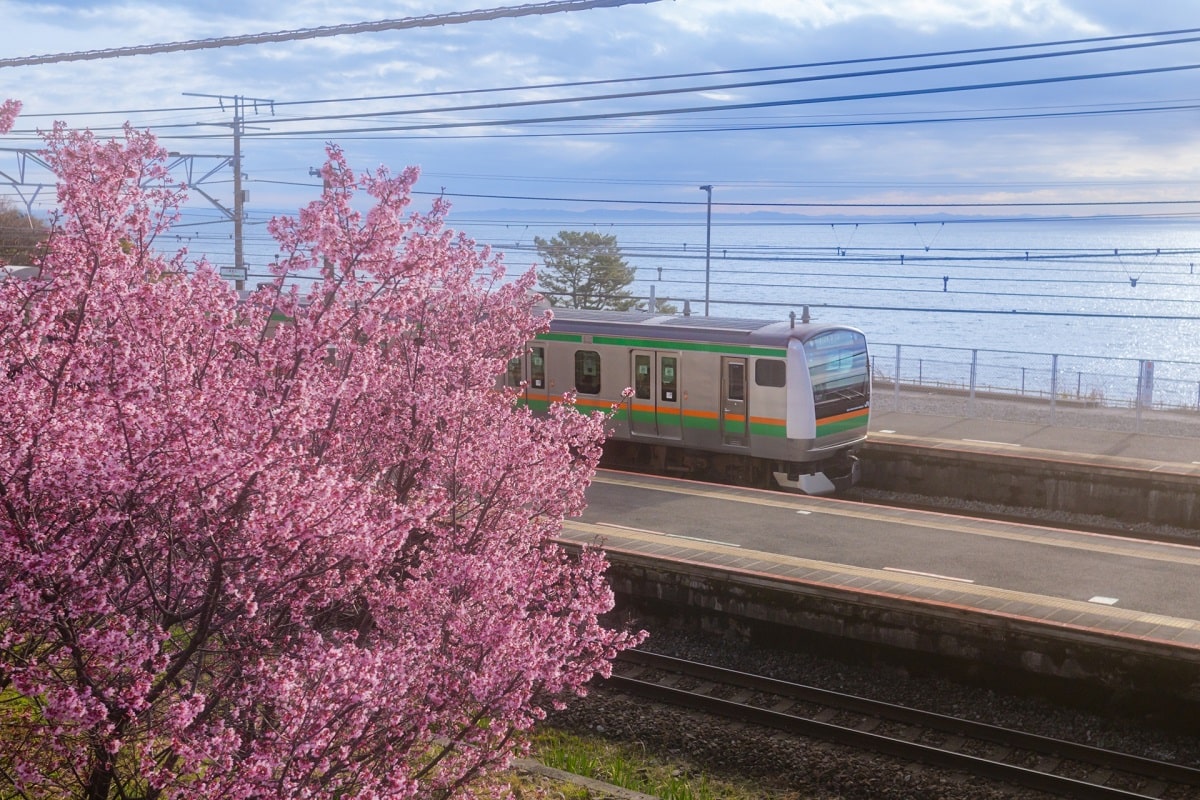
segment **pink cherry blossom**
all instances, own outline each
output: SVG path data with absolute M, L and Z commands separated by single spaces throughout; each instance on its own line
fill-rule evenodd
M 6 133 L 10 131 L 21 108 L 21 102 L 9 99 L 0 105 L 0 134 Z
M 21 797 L 356 798 L 466 797 L 471 783 L 498 770 L 522 747 L 520 733 L 583 687 L 640 634 L 608 629 L 598 619 L 613 606 L 601 553 L 566 554 L 554 541 L 564 518 L 581 512 L 606 422 L 561 403 L 537 419 L 496 383 L 506 364 L 546 322 L 533 312 L 532 272 L 507 281 L 501 258 L 445 227 L 442 202 L 425 215 L 408 209 L 417 171 L 353 173 L 339 148 L 329 147 L 322 199 L 270 225 L 281 254 L 269 282 L 241 299 L 208 263 L 156 249 L 185 196 L 163 167 L 165 154 L 151 136 L 128 128 L 119 142 L 56 126 L 46 136 L 45 159 L 59 174 L 58 212 L 37 279 L 0 282 L 0 366 L 8 380 L 0 405 L 0 784 Z M 0 124 L 10 128 L 18 106 L 6 103 Z

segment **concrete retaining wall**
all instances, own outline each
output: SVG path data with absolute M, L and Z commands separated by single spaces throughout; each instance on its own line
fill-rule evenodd
M 693 564 L 676 564 L 621 552 L 610 556 L 609 581 L 623 606 L 651 608 L 656 617 L 700 614 L 723 619 L 726 628 L 735 629 L 761 623 L 782 628 L 985 666 L 992 671 L 1084 682 L 1102 690 L 1175 697 L 1190 703 L 1200 701 L 1200 654 L 1136 639 L 1116 639 L 1066 627 L 1050 627 L 1034 621 L 964 612 L 952 608 L 798 583 L 775 583 L 754 575 Z
M 948 496 L 966 500 L 1085 514 L 1096 514 L 1132 524 L 1148 523 L 1200 529 L 1200 484 L 1195 476 L 1106 465 L 1100 457 L 1093 462 L 1049 461 L 1026 457 L 912 446 L 869 439 L 860 452 L 863 487 L 931 496 Z

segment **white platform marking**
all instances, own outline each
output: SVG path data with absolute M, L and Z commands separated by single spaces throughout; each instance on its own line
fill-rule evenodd
M 969 584 L 973 584 L 975 580 L 931 573 L 891 567 L 883 567 L 884 571 L 887 571 L 945 580 Z
M 1021 444 L 1005 442 L 965 438 L 961 440 L 966 442 L 1008 447 L 1019 448 L 1023 446 Z
M 1118 598 L 1099 596 L 1091 597 L 1088 602 L 1093 603 L 1107 605 L 1111 606 L 1116 604 L 1118 602 Z
M 606 527 L 638 533 L 660 536 L 670 538 L 685 540 L 731 547 L 736 548 L 742 548 L 741 544 L 734 543 L 718 540 L 674 534 L 658 531 L 635 528 L 606 522 L 600 522 L 599 525 Z

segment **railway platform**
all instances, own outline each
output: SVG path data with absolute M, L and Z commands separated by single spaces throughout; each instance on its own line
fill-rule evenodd
M 1172 435 L 1115 429 L 1088 425 L 1088 417 L 1076 416 L 1071 420 L 1077 424 L 1054 424 L 942 413 L 936 414 L 874 409 L 869 434 L 877 441 L 902 442 L 935 449 L 957 449 L 985 453 L 995 453 L 1069 463 L 1121 466 L 1154 471 L 1175 471 L 1184 474 L 1200 476 L 1200 414 L 1196 415 L 1195 435 Z M 1183 434 L 1190 428 L 1175 428 Z
M 1132 424 L 1132 419 L 1097 410 L 1061 414 L 1055 424 L 1033 418 L 1020 420 L 1002 415 L 1014 411 L 1035 417 L 1025 405 L 1008 403 L 992 416 L 956 414 L 956 398 L 925 398 L 924 405 L 937 401 L 944 410 L 938 413 L 917 413 L 899 408 L 873 408 L 868 442 L 860 449 L 864 488 L 876 489 L 1070 513 L 1099 515 L 1130 527 L 1145 524 L 1200 530 L 1200 412 L 1175 413 L 1146 420 L 1146 430 L 1122 430 L 1116 423 Z
M 720 615 L 745 625 L 764 624 L 953 658 L 1043 676 L 1091 682 L 1110 689 L 1154 691 L 1200 702 L 1200 592 L 1194 591 L 1200 547 L 1154 543 L 1113 536 L 850 503 L 843 501 L 602 470 L 589 489 L 589 507 L 582 518 L 567 522 L 562 537 L 567 543 L 604 546 L 612 564 L 610 579 L 619 596 L 703 615 Z M 926 443 L 969 432 L 954 423 L 917 420 L 931 426 L 921 433 Z M 883 416 L 880 423 L 898 425 L 905 420 Z

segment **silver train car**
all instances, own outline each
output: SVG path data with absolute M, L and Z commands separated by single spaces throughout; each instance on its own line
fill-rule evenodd
M 523 356 L 510 363 L 505 383 L 522 389 L 523 399 L 535 412 L 574 389 L 578 409 L 613 411 L 604 464 L 752 485 L 773 486 L 809 494 L 827 494 L 851 487 L 860 477 L 855 451 L 867 436 L 871 391 L 867 344 L 863 333 L 850 327 L 791 320 L 784 322 L 556 308 L 550 330 L 531 342 Z

